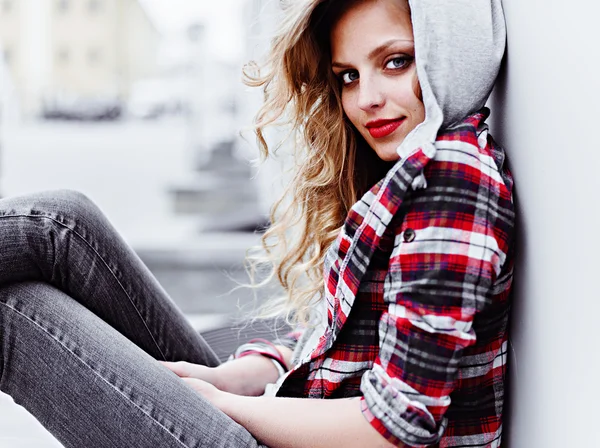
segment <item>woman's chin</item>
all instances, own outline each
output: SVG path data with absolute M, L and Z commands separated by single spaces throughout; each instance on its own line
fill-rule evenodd
M 374 150 L 380 159 L 387 162 L 391 162 L 396 161 L 400 158 L 396 150 L 396 149 L 398 145 L 393 145 L 393 147 L 377 148 L 377 146 Z

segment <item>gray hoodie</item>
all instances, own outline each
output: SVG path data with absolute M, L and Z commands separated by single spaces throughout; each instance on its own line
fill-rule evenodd
M 498 74 L 506 43 L 506 30 L 501 0 L 409 0 L 413 26 L 417 71 L 426 110 L 426 119 L 410 133 L 397 150 L 402 158 L 418 147 L 427 148 L 429 157 L 433 157 L 435 150 L 434 142 L 439 131 L 482 108 L 486 103 Z M 415 180 L 413 187 L 425 186 L 421 176 Z

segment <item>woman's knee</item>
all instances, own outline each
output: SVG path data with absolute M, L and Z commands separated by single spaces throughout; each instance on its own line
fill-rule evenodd
M 91 210 L 96 211 L 98 206 L 86 195 L 78 190 L 66 189 L 61 189 L 59 190 L 53 190 L 42 193 L 43 198 L 59 210 L 61 210 L 66 213 L 72 212 L 76 215 L 85 214 Z
M 51 190 L 30 194 L 5 198 L 0 201 L 0 214 L 7 216 L 13 215 L 22 216 L 37 217 L 44 216 L 62 221 L 67 221 L 76 220 L 90 216 L 95 217 L 100 213 L 98 208 L 91 199 L 81 192 L 69 189 L 60 189 L 58 190 Z
M 33 306 L 33 309 L 40 309 L 45 306 L 51 306 L 52 300 L 47 300 L 51 297 L 58 295 L 66 295 L 54 286 L 44 281 L 32 281 L 21 281 L 8 284 L 4 284 L 0 285 L 0 304 L 3 304 L 14 310 L 19 311 L 26 305 Z
M 38 249 L 51 247 L 47 245 L 38 246 L 43 239 L 48 237 L 48 232 L 61 231 L 67 229 L 74 231 L 83 236 L 104 232 L 111 227 L 106 217 L 93 201 L 84 194 L 76 190 L 63 189 L 40 192 L 21 196 L 9 197 L 0 200 L 0 236 L 7 240 L 12 240 L 15 245 L 30 248 L 32 244 L 37 244 Z
M 32 280 L 0 285 L 0 332 L 6 331 L 11 325 L 22 322 L 35 327 L 43 328 L 53 334 L 61 328 L 73 324 L 77 314 L 84 312 L 85 308 L 69 295 L 55 286 L 43 281 Z

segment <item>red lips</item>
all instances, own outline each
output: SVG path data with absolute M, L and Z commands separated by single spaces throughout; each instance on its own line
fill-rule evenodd
M 393 133 L 404 121 L 405 117 L 394 119 L 383 119 L 370 121 L 365 125 L 372 137 L 377 139 L 385 137 Z

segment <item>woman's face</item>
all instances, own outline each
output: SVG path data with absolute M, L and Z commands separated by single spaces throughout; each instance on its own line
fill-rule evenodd
M 340 17 L 331 30 L 332 69 L 340 81 L 343 110 L 348 118 L 381 159 L 391 161 L 399 159 L 396 149 L 404 139 L 425 117 L 424 105 L 415 92 L 416 67 L 414 61 L 414 43 L 411 20 L 407 2 L 399 0 L 370 0 L 356 2 Z

